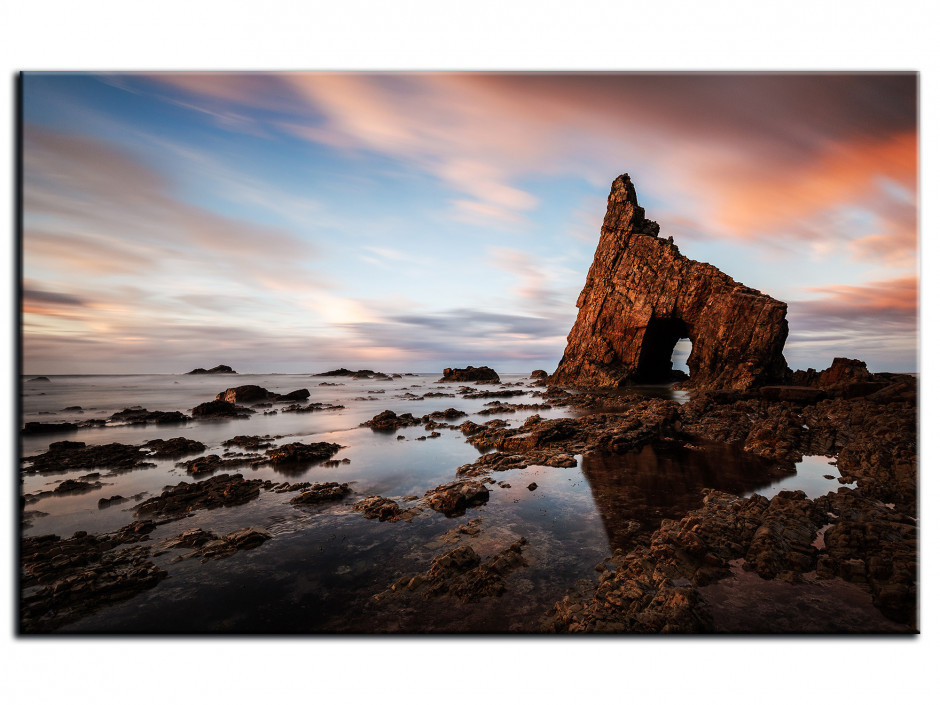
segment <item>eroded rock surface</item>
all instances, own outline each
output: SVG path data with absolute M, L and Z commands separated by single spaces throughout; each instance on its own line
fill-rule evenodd
M 679 338 L 690 338 L 693 349 L 688 359 L 690 388 L 746 389 L 781 381 L 788 371 L 782 352 L 787 335 L 786 304 L 732 280 L 712 265 L 685 258 L 670 239 L 659 238 L 659 224 L 646 219 L 629 176 L 625 174 L 613 181 L 598 247 L 578 302 L 579 315 L 568 337 L 568 345 L 551 382 L 562 385 L 612 387 L 633 383 L 675 381 L 670 357 Z

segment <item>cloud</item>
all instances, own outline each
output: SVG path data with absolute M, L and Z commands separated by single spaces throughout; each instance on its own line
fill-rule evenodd
M 808 290 L 822 295 L 817 298 L 789 304 L 790 336 L 785 353 L 792 366 L 806 360 L 818 359 L 820 354 L 857 357 L 884 368 L 895 365 L 898 360 L 906 361 L 908 372 L 916 367 L 916 348 L 912 345 L 918 337 L 918 282 L 916 277 L 902 277 L 892 280 L 877 281 L 859 286 L 835 285 L 827 287 L 812 287 Z

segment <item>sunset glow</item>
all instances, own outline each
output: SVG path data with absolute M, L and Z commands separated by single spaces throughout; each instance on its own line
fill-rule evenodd
M 791 368 L 827 367 L 834 355 L 861 358 L 875 371 L 917 371 L 918 215 L 917 77 L 913 74 L 398 74 L 394 73 L 162 74 L 29 74 L 23 78 L 23 361 L 26 374 L 176 372 L 225 362 L 240 372 L 317 371 L 342 365 L 410 372 L 485 363 L 504 371 L 552 370 L 558 364 L 595 248 L 612 178 L 629 171 L 648 214 L 689 258 L 711 263 L 741 282 L 789 304 L 790 338 L 784 353 Z

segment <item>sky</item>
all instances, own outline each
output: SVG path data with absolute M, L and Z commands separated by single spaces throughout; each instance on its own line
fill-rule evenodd
M 26 73 L 22 85 L 22 245 L 23 365 L 25 374 L 180 372 L 227 363 L 240 372 L 317 372 L 340 366 L 391 371 L 437 372 L 444 367 L 487 364 L 502 372 L 554 371 L 577 313 L 575 304 L 593 257 L 612 179 L 629 172 L 646 212 L 689 258 L 711 263 L 735 279 L 787 303 L 790 333 L 784 353 L 791 368 L 826 368 L 836 355 L 864 359 L 872 371 L 917 371 L 918 215 L 917 75 L 910 73 L 645 73 L 279 73 Z

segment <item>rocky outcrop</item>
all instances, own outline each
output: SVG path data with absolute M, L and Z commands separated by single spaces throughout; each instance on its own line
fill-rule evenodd
M 155 424 L 179 424 L 187 422 L 191 418 L 178 411 L 167 412 L 161 411 L 150 411 L 141 407 L 130 407 L 111 415 L 108 421 L 123 423 L 133 425 L 154 423 Z
M 677 341 L 686 337 L 693 342 L 689 361 L 689 388 L 747 389 L 784 380 L 788 369 L 782 351 L 788 333 L 785 304 L 733 280 L 713 266 L 685 258 L 671 240 L 659 237 L 659 224 L 646 219 L 629 176 L 624 173 L 613 182 L 598 247 L 578 302 L 579 315 L 568 337 L 568 346 L 550 382 L 563 385 L 607 387 L 676 381 L 670 358 Z
M 200 374 L 236 374 L 236 372 L 230 367 L 226 365 L 219 365 L 210 369 L 197 368 L 185 374 L 193 375 Z
M 22 430 L 23 435 L 50 434 L 77 431 L 78 424 L 68 422 L 56 423 L 32 422 L 26 422 Z
M 256 412 L 252 410 L 227 401 L 219 400 L 206 402 L 195 407 L 192 411 L 193 418 L 246 418 L 251 414 Z
M 444 368 L 442 378 L 438 380 L 439 383 L 448 382 L 475 382 L 479 381 L 500 383 L 500 379 L 497 373 L 489 367 L 485 366 L 477 367 L 469 366 L 462 369 Z

